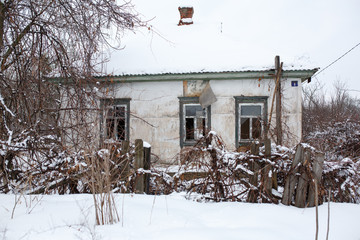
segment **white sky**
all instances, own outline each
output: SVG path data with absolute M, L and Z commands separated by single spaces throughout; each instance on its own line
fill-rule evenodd
M 125 46 L 124 50 L 113 53 L 107 68 L 109 73 L 118 74 L 158 73 L 171 72 L 210 71 L 260 69 L 273 67 L 274 56 L 279 54 L 286 67 L 295 69 L 320 67 L 322 69 L 360 42 L 360 0 L 354 0 L 240 0 L 139 0 L 131 0 L 137 11 L 146 19 L 152 19 L 149 23 L 153 31 L 143 30 L 125 35 L 121 44 Z M 325 71 L 315 77 L 327 87 L 332 85 L 337 80 L 343 81 L 348 89 L 359 90 L 351 93 L 360 97 L 360 45 L 358 47 Z M 180 18 L 177 7 L 183 5 L 194 5 L 194 24 L 189 26 L 176 26 Z

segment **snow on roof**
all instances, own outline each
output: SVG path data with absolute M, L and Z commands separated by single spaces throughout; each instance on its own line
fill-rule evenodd
M 124 36 L 121 43 L 124 49 L 116 51 L 112 49 L 110 59 L 105 68 L 107 74 L 117 75 L 132 74 L 151 74 L 201 72 L 212 72 L 258 70 L 265 70 L 274 68 L 274 57 L 279 54 L 285 70 L 304 69 L 313 69 L 314 67 L 306 56 L 306 46 L 301 46 L 301 40 L 307 36 L 296 36 L 296 28 L 305 26 L 294 25 L 292 19 L 304 16 L 292 16 L 292 13 L 284 11 L 283 6 L 286 2 L 282 0 L 269 1 L 265 0 L 246 0 L 242 1 L 234 0 L 221 1 L 215 0 L 131 0 L 144 20 L 150 20 L 148 24 L 149 29 L 140 29 L 134 33 L 128 31 Z M 193 25 L 177 26 L 180 19 L 178 6 L 194 6 Z

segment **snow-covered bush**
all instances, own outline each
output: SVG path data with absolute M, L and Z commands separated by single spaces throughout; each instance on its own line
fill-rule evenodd
M 339 161 L 325 161 L 322 180 L 323 180 L 323 185 L 326 190 L 330 189 L 331 193 L 331 198 L 330 200 L 338 202 L 343 202 L 360 203 L 360 161 L 355 162 L 349 158 L 344 158 Z
M 276 203 L 282 196 L 287 176 L 293 172 L 292 165 L 295 149 L 290 149 L 286 147 L 272 144 L 271 155 L 265 157 L 265 147 L 260 147 L 259 154 L 254 155 L 249 152 L 232 152 L 225 149 L 225 146 L 219 136 L 212 132 L 205 137 L 199 140 L 196 145 L 184 151 L 181 159 L 182 163 L 177 174 L 174 177 L 176 191 L 187 191 L 189 199 L 219 201 L 240 201 L 263 202 L 271 202 Z M 325 159 L 323 170 L 319 196 L 322 196 L 326 202 L 327 191 L 330 187 L 331 191 L 331 201 L 360 203 L 360 161 L 354 161 L 349 158 L 345 158 L 339 161 Z M 310 154 L 314 155 L 317 151 L 308 144 L 302 144 L 311 149 Z M 268 183 L 270 178 L 273 183 Z M 254 168 L 254 163 L 258 166 Z
M 31 139 L 24 140 L 18 147 L 0 151 L 0 192 L 4 193 L 39 194 L 52 194 L 91 193 L 93 187 L 95 192 L 102 192 L 105 187 L 104 182 L 108 182 L 110 188 L 112 192 L 135 192 L 135 183 L 140 176 L 145 174 L 149 175 L 149 192 L 154 194 L 163 193 L 167 194 L 172 192 L 174 188 L 173 183 L 173 178 L 164 172 L 155 169 L 147 170 L 139 169 L 135 171 L 134 164 L 134 145 L 130 144 L 129 149 L 125 152 L 122 151 L 121 146 L 116 145 L 110 145 L 103 149 L 90 151 L 72 152 L 62 149 L 52 136 L 41 138 L 41 141 L 37 141 L 38 146 L 36 151 L 29 151 L 28 148 L 21 148 L 21 146 L 25 146 L 32 144 Z M 93 183 L 99 184 L 94 187 Z
M 147 174 L 149 181 L 148 194 L 168 194 L 175 191 L 186 191 L 189 198 L 194 198 L 198 200 L 225 201 L 278 202 L 282 197 L 286 177 L 293 171 L 291 167 L 295 150 L 272 144 L 270 156 L 265 156 L 265 147 L 260 147 L 258 154 L 228 151 L 219 135 L 211 131 L 207 136 L 200 139 L 197 144 L 192 147 L 184 149 L 181 154 L 181 162 L 178 172 L 173 176 L 169 175 L 166 171 L 155 167 L 148 170 L 134 168 L 134 146 L 130 144 L 128 152 L 122 152 L 121 146 L 110 146 L 106 149 L 97 150 L 92 152 L 70 152 L 58 147 L 53 137 L 47 137 L 42 140 L 43 151 L 23 151 L 19 148 L 13 148 L 7 151 L 1 151 L 0 192 L 7 193 L 7 192 L 27 194 L 32 193 L 58 194 L 75 193 L 90 193 L 94 191 L 94 183 L 104 187 L 103 182 L 107 182 L 106 188 L 114 192 L 135 192 L 135 184 L 141 175 Z M 326 154 L 323 170 L 322 180 L 320 188 L 321 192 L 320 196 L 327 196 L 326 191 L 331 188 L 331 201 L 360 203 L 360 162 L 357 157 L 344 157 L 340 155 L 347 151 L 339 151 L 349 144 L 342 140 L 348 131 L 331 136 L 335 132 L 329 131 L 325 133 L 318 133 L 318 139 L 323 138 L 325 142 L 328 135 L 340 144 Z M 104 188 L 95 187 L 95 192 L 103 192 Z M 22 144 L 32 144 L 30 138 Z
M 325 159 L 323 175 L 323 184 L 326 190 L 331 189 L 331 200 L 339 202 L 351 202 L 360 203 L 360 122 L 345 121 L 343 122 L 328 123 L 328 126 L 322 130 L 311 132 L 306 136 L 305 140 L 318 149 L 319 149 L 325 153 Z
M 356 161 L 360 160 L 360 122 L 355 122 L 346 121 L 344 122 L 336 122 L 330 125 L 323 130 L 311 132 L 305 137 L 305 141 L 310 143 L 311 145 L 324 152 L 327 160 L 341 160 L 347 157 L 349 157 Z
M 124 157 L 117 153 L 118 149 L 113 152 L 107 149 L 85 153 L 84 151 L 76 152 L 67 151 L 61 148 L 59 144 L 51 141 L 54 138 L 42 138 L 42 148 L 37 147 L 33 152 L 26 149 L 17 149 L 13 148 L 7 151 L 5 155 L 1 155 L 4 151 L 0 153 L 0 158 L 4 159 L 0 173 L 0 191 L 5 193 L 9 192 L 26 194 L 39 193 L 57 193 L 61 194 L 68 193 L 89 193 L 90 189 L 89 184 L 91 180 L 89 176 L 93 167 L 99 168 L 106 157 L 112 157 L 116 155 L 118 156 L 111 161 L 111 167 L 112 189 L 116 189 L 122 182 L 114 177 L 120 176 L 122 165 L 124 161 Z M 32 144 L 29 138 L 24 144 L 27 145 Z M 92 162 L 86 160 L 95 158 L 98 160 Z M 106 156 L 105 152 L 109 152 Z M 43 149 L 41 152 L 39 149 Z
M 178 191 L 187 191 L 189 199 L 194 197 L 198 200 L 228 201 L 272 202 L 276 204 L 281 197 L 281 186 L 284 181 L 284 170 L 289 168 L 291 164 L 290 158 L 293 151 L 287 148 L 273 145 L 272 153 L 269 157 L 264 155 L 265 150 L 262 146 L 258 155 L 253 155 L 249 153 L 227 151 L 221 138 L 215 132 L 210 132 L 207 136 L 200 139 L 195 146 L 186 150 L 182 154 L 182 164 L 178 172 L 174 177 Z M 280 182 L 279 192 L 275 189 L 278 182 Z

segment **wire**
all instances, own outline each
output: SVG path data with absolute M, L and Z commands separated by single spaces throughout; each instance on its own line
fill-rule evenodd
M 360 45 L 360 42 L 357 44 L 341 56 L 327 66 L 323 69 L 315 74 L 313 77 L 317 76 L 319 74 L 324 71 L 338 61 L 349 53 L 353 50 Z

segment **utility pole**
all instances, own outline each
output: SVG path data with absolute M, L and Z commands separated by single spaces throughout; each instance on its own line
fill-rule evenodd
M 275 89 L 276 103 L 276 131 L 277 145 L 282 145 L 282 118 L 281 89 L 281 80 L 282 62 L 280 65 L 280 58 L 281 57 L 277 56 L 275 58 L 275 67 L 276 85 Z

